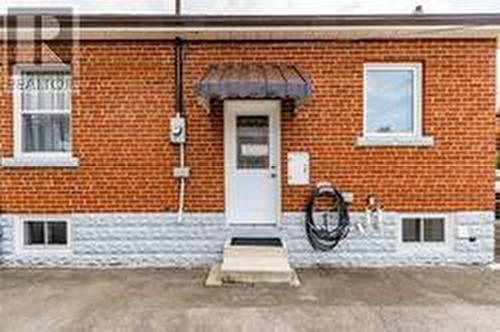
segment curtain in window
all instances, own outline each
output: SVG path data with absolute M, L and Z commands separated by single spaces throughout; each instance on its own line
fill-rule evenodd
M 55 114 L 51 115 L 39 114 L 25 114 L 23 117 L 23 134 L 24 132 L 23 149 L 24 152 L 70 152 L 69 125 L 69 114 Z
M 23 152 L 70 152 L 70 120 L 71 98 L 71 83 L 69 74 L 65 72 L 25 72 L 20 83 L 21 95 Z

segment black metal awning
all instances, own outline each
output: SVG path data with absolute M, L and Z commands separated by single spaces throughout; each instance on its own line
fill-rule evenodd
M 312 85 L 300 72 L 294 65 L 280 64 L 255 64 L 241 63 L 239 64 L 231 64 L 211 65 L 205 74 L 195 87 L 196 92 L 201 99 L 203 105 L 209 109 L 212 101 L 216 100 L 249 98 L 250 99 L 274 99 L 293 100 L 296 107 L 302 104 L 312 93 Z

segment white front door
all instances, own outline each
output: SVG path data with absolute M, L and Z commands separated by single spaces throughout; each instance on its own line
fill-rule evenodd
M 281 105 L 280 101 L 270 100 L 255 100 L 231 101 L 224 101 L 225 162 L 226 184 L 225 189 L 226 217 L 229 223 L 276 224 L 279 218 L 280 204 L 280 162 L 279 158 L 280 130 L 280 119 Z

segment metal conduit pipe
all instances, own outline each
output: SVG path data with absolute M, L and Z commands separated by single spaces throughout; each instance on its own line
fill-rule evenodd
M 175 40 L 175 78 L 176 108 L 176 117 L 181 118 L 184 112 L 183 103 L 183 40 L 178 36 Z M 182 222 L 183 218 L 184 204 L 185 194 L 186 180 L 184 177 L 180 177 L 178 210 L 177 215 L 177 221 Z M 185 165 L 185 143 L 183 142 L 179 144 L 179 167 L 184 169 Z

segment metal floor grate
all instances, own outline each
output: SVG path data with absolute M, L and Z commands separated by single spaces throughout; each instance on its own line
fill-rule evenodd
M 268 237 L 235 237 L 231 239 L 231 245 L 238 246 L 266 246 L 279 247 L 283 247 L 283 244 L 280 238 Z

